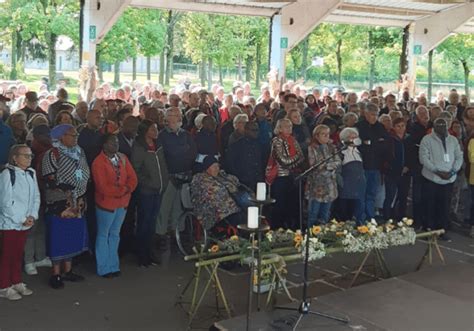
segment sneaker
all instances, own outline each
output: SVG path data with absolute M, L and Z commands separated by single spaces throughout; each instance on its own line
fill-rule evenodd
M 23 297 L 16 291 L 11 287 L 8 288 L 2 289 L 0 289 L 0 298 L 5 298 L 12 301 L 19 300 Z
M 79 282 L 84 281 L 85 278 L 83 276 L 76 274 L 71 271 L 68 272 L 62 275 L 62 279 L 65 281 L 75 282 Z
M 49 285 L 54 289 L 61 289 L 64 287 L 64 283 L 61 276 L 59 275 L 52 275 L 49 280 Z
M 35 266 L 38 267 L 52 267 L 52 263 L 50 259 L 47 257 L 43 259 L 43 260 L 35 262 Z
M 17 292 L 23 296 L 28 296 L 33 294 L 33 291 L 27 288 L 26 284 L 22 283 L 19 283 L 12 286 L 12 288 Z
M 37 275 L 38 273 L 36 268 L 35 263 L 27 263 L 29 264 L 25 264 L 25 272 L 29 275 Z

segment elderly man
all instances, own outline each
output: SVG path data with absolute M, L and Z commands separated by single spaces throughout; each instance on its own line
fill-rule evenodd
M 419 157 L 422 167 L 424 204 L 425 208 L 424 228 L 441 229 L 448 230 L 449 226 L 449 214 L 452 188 L 458 172 L 463 164 L 463 155 L 458 140 L 454 137 L 448 134 L 448 127 L 446 122 L 443 118 L 439 118 L 433 122 L 433 132 L 423 138 L 420 144 L 420 150 Z M 449 237 L 445 234 L 439 238 L 449 241 Z
M 423 191 L 422 186 L 423 178 L 421 174 L 422 167 L 419 160 L 419 147 L 421 141 L 428 131 L 430 122 L 430 115 L 428 109 L 424 106 L 418 106 L 415 111 L 415 118 L 413 123 L 410 128 L 410 132 L 405 141 L 405 147 L 406 165 L 409 175 L 412 176 L 412 193 L 413 217 L 416 225 L 421 227 L 424 222 L 423 219 L 424 215 L 423 210 Z
M 384 127 L 381 123 L 377 121 L 377 115 L 379 111 L 378 106 L 370 102 L 365 113 L 365 120 L 361 121 L 356 124 L 356 127 L 359 131 L 359 136 L 362 141 L 362 144 L 359 148 L 362 156 L 366 179 L 365 209 L 366 219 L 371 219 L 375 217 L 375 198 L 381 184 L 381 174 L 380 170 L 383 164 L 386 160 L 386 139 L 388 136 Z
M 166 128 L 160 132 L 157 141 L 157 145 L 163 149 L 164 154 L 170 176 L 170 181 L 164 193 L 158 219 L 156 232 L 161 235 L 165 235 L 170 227 L 173 229 L 178 225 L 179 218 L 183 212 L 180 197 L 180 179 L 191 174 L 197 154 L 197 147 L 190 133 L 182 129 L 182 118 L 181 111 L 176 107 L 170 107 L 166 112 Z
M 39 108 L 38 103 L 39 100 L 36 92 L 33 92 L 29 91 L 31 92 L 26 92 L 25 97 L 25 107 L 19 110 L 23 112 L 26 116 L 26 121 L 28 121 L 33 115 L 37 113 L 45 114 L 47 113 L 43 112 L 41 108 Z
M 88 110 L 88 106 L 86 102 L 82 101 L 79 101 L 76 105 L 74 111 L 73 109 L 72 115 L 74 120 L 74 124 L 76 127 L 85 123 L 86 123 L 87 114 Z
M 54 123 L 55 120 L 57 115 L 60 111 L 62 109 L 63 103 L 67 103 L 68 101 L 68 92 L 63 88 L 59 88 L 56 94 L 57 98 L 57 101 L 56 101 L 49 106 L 48 110 L 48 114 L 50 123 Z

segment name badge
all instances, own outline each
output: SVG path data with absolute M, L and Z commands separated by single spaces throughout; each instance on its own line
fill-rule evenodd
M 450 157 L 448 153 L 445 153 L 444 156 L 444 161 L 446 162 L 450 162 Z
M 82 171 L 81 169 L 77 169 L 75 172 L 75 176 L 78 181 L 82 179 L 83 173 L 82 175 Z

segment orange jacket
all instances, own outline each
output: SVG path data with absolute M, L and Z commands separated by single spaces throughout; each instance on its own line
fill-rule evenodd
M 119 164 L 120 170 L 120 175 L 119 179 L 113 165 L 107 156 L 102 151 L 92 163 L 92 173 L 95 185 L 95 202 L 98 207 L 105 210 L 112 211 L 118 208 L 125 208 L 128 206 L 131 194 L 135 189 L 137 185 L 137 177 L 135 172 L 128 159 L 124 154 L 118 153 L 120 160 Z

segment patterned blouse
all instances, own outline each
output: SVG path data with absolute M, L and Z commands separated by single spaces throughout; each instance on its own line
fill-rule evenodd
M 326 203 L 331 202 L 337 198 L 338 194 L 336 176 L 336 171 L 341 165 L 341 160 L 338 154 L 328 162 L 320 167 L 315 169 L 308 177 L 305 194 L 307 199 L 311 200 L 313 199 L 319 202 Z M 324 144 L 326 145 L 309 146 L 308 151 L 308 155 L 310 166 L 311 166 L 327 158 L 335 152 L 336 148 L 331 144 Z
M 204 226 L 206 229 L 210 229 L 218 222 L 231 215 L 240 211 L 240 210 L 236 203 L 230 195 L 229 191 L 234 192 L 237 190 L 238 184 L 238 179 L 234 176 L 226 174 L 223 170 L 219 174 L 217 179 L 204 172 L 199 173 L 194 176 L 191 183 L 191 195 L 194 211 L 198 217 L 203 220 Z

